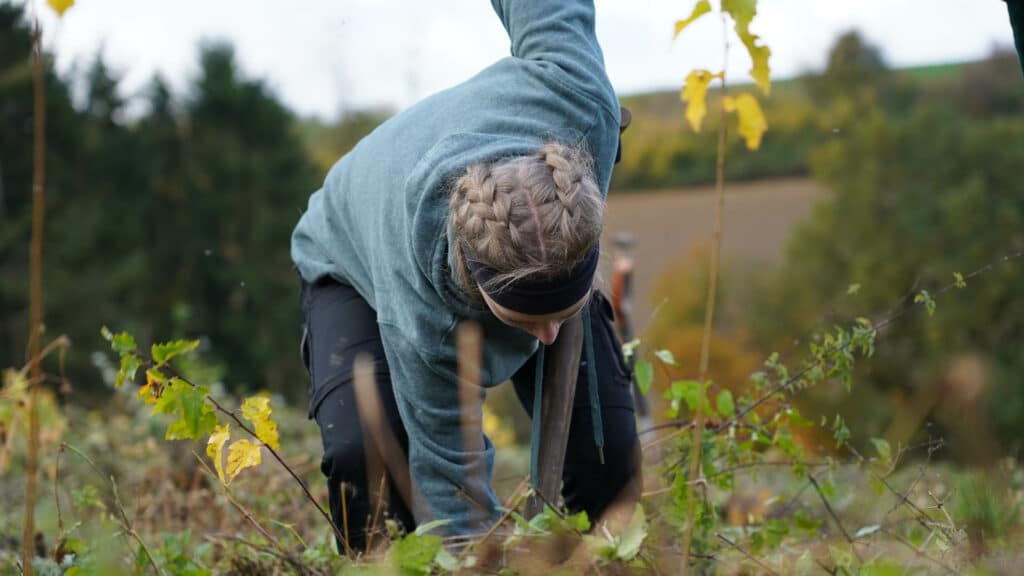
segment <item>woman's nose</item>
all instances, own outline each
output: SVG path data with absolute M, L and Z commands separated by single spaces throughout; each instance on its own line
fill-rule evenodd
M 562 322 L 552 321 L 550 322 L 538 323 L 529 331 L 545 345 L 551 345 L 557 337 Z

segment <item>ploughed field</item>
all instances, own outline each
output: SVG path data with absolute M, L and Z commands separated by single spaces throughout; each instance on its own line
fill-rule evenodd
M 713 186 L 638 192 L 614 190 L 609 195 L 602 246 L 606 255 L 612 254 L 613 241 L 619 232 L 630 232 L 634 237 L 634 317 L 637 330 L 643 331 L 656 304 L 652 302 L 650 292 L 658 277 L 666 267 L 695 248 L 709 246 L 714 223 L 715 199 Z M 826 195 L 824 189 L 810 178 L 764 180 L 726 184 L 722 251 L 724 266 L 743 266 L 757 263 L 773 264 L 781 260 L 787 240 L 794 226 L 810 215 L 813 205 Z M 603 277 L 610 280 L 611 258 L 606 256 L 602 265 Z

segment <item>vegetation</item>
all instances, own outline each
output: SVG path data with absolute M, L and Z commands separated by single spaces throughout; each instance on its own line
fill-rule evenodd
M 96 325 L 114 321 L 143 338 L 201 335 L 216 361 L 231 372 L 230 386 L 273 389 L 298 400 L 306 387 L 296 384 L 302 369 L 297 355 L 280 352 L 295 349 L 298 325 L 292 304 L 298 300 L 297 277 L 291 269 L 288 237 L 320 175 L 299 140 L 295 118 L 261 82 L 242 77 L 229 46 L 213 43 L 202 47 L 198 73 L 183 98 L 174 97 L 163 80 L 155 77 L 144 97 L 145 111 L 129 117 L 129 103 L 119 94 L 117 76 L 98 55 L 81 78 L 86 91 L 80 107 L 72 104 L 69 79 L 57 78 L 47 61 L 48 181 L 48 223 L 45 256 L 47 334 L 69 336 L 75 345 L 68 350 L 64 373 L 76 384 L 72 402 L 90 402 L 99 390 L 92 356 L 103 347 Z M 0 315 L 0 366 L 21 365 L 27 328 L 27 252 L 24 248 L 31 219 L 32 113 L 31 75 L 22 73 L 29 63 L 30 33 L 18 7 L 3 2 L 0 6 L 0 40 L 4 81 L 0 83 L 0 111 L 5 129 L 0 137 L 2 188 L 0 195 Z
M 336 555 L 347 525 L 334 526 L 322 508 L 315 430 L 287 400 L 300 397 L 298 358 L 280 353 L 295 346 L 287 235 L 320 170 L 384 118 L 379 112 L 350 116 L 334 127 L 298 122 L 259 81 L 240 77 L 229 46 L 207 44 L 189 93 L 179 99 L 155 78 L 143 113 L 129 115 L 114 74 L 98 57 L 84 73 L 85 99 L 73 105 L 68 82 L 44 67 L 48 129 L 47 344 L 24 364 L 18 346 L 27 330 L 23 248 L 30 229 L 33 156 L 24 144 L 34 134 L 28 31 L 17 9 L 1 3 L 0 110 L 6 125 L 24 128 L 0 135 L 0 247 L 1 359 L 4 371 L 0 405 L 0 574 L 250 574 L 578 572 L 832 574 L 1013 573 L 1020 560 L 1024 475 L 1016 459 L 1024 411 L 1018 391 L 1023 311 L 1017 295 L 1024 252 L 1023 95 L 1012 57 L 998 52 L 984 62 L 903 72 L 888 70 L 880 52 L 852 33 L 838 39 L 825 73 L 770 87 L 768 135 L 760 103 L 752 94 L 727 92 L 722 74 L 695 70 L 673 112 L 698 129 L 710 108 L 709 136 L 684 132 L 664 119 L 660 95 L 639 97 L 618 185 L 659 186 L 726 178 L 812 171 L 834 194 L 795 235 L 784 267 L 743 291 L 729 268 L 722 276 L 725 303 L 715 331 L 720 215 L 711 254 L 668 273 L 658 290 L 671 298 L 642 342 L 628 343 L 640 389 L 663 402 L 654 428 L 643 431 L 646 483 L 641 507 L 617 524 L 566 514 L 554 504 L 532 519 L 519 513 L 529 491 L 521 457 L 500 462 L 498 475 L 525 478 L 505 494 L 504 520 L 488 532 L 445 539 L 433 533 L 444 521 L 404 534 L 394 524 L 354 559 Z M 768 95 L 768 50 L 749 29 L 756 2 L 722 1 L 722 13 L 752 57 L 756 87 Z M 38 528 L 19 540 L 17 531 L 39 459 Z M 712 10 L 701 0 L 676 33 Z M 736 140 L 724 138 L 728 112 L 738 112 Z M 741 140 L 758 154 L 723 151 Z M 28 567 L 16 560 L 23 545 L 35 559 Z M 96 330 L 106 320 L 128 331 Z M 244 397 L 253 388 L 277 393 Z M 61 11 L 69 0 L 50 0 Z

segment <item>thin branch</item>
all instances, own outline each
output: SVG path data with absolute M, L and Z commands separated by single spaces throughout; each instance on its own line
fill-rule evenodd
M 824 494 L 819 484 L 813 475 L 808 472 L 807 478 L 818 494 L 824 505 L 827 511 L 834 521 L 846 540 L 851 546 L 852 552 L 863 565 L 864 560 L 857 550 L 855 541 L 846 530 L 837 514 Z
M 739 552 L 763 569 L 769 574 L 776 576 L 780 576 L 777 572 L 749 553 L 737 544 L 722 534 L 718 532 L 717 537 L 724 542 Z
M 298 574 L 307 574 L 311 573 L 307 567 L 294 559 L 275 550 L 271 547 L 255 543 L 238 536 L 225 534 L 208 534 L 203 537 L 211 542 L 220 543 L 227 541 L 237 542 L 258 552 L 267 554 L 276 558 L 292 566 Z
M 263 527 L 237 500 L 227 485 L 219 481 L 219 477 L 199 455 L 194 450 L 192 453 L 206 474 L 221 487 L 228 500 L 257 531 L 269 542 L 285 554 L 285 550 L 278 540 Z
M 30 284 L 29 293 L 30 307 L 28 348 L 30 373 L 33 380 L 41 377 L 40 348 L 43 326 L 42 286 L 43 242 L 45 210 L 45 134 L 46 115 L 44 71 L 41 41 L 41 30 L 38 19 L 34 18 L 34 28 L 32 36 L 33 104 L 33 174 L 32 197 L 32 230 L 30 248 Z M 34 514 L 38 472 L 40 429 L 38 400 L 39 388 L 34 386 L 30 389 L 27 407 L 29 423 L 29 432 L 24 493 L 24 515 L 22 557 L 24 575 L 31 576 L 33 571 L 32 560 L 34 556 Z
M 735 416 L 723 422 L 715 429 L 716 433 L 726 429 L 743 418 L 777 394 L 787 389 L 812 370 L 823 366 L 827 363 L 821 359 L 807 364 L 795 373 L 773 387 L 758 399 L 737 412 Z M 872 331 L 879 332 L 924 303 L 911 301 L 903 307 L 875 322 L 871 326 Z M 964 281 L 974 278 L 996 267 L 1024 257 L 1024 250 L 1004 256 L 981 267 L 964 276 Z M 935 299 L 958 286 L 959 281 L 954 281 L 939 288 L 931 295 Z M 836 350 L 844 353 L 851 345 L 847 343 Z
M 685 426 L 687 427 L 693 423 L 689 420 L 679 420 L 674 420 L 651 426 L 638 432 L 638 436 L 642 436 L 659 430 L 671 428 L 677 428 Z
M 215 409 L 229 418 L 240 428 L 262 444 L 274 458 L 289 474 L 301 488 L 306 498 L 314 505 L 321 515 L 328 523 L 339 540 L 347 544 L 347 539 L 335 523 L 328 512 L 324 509 L 312 494 L 304 480 L 286 463 L 277 450 L 261 441 L 253 429 L 244 423 L 235 412 L 225 409 L 211 394 L 207 394 L 205 398 L 213 405 Z M 170 364 L 165 364 L 164 368 L 175 377 L 195 388 L 196 385 L 181 375 Z M 146 362 L 152 363 L 152 359 L 147 357 Z
M 114 476 L 110 474 L 109 479 L 114 497 L 115 504 L 120 514 L 122 522 L 122 529 L 137 542 L 142 549 L 150 563 L 158 575 L 162 576 L 164 573 L 146 543 L 132 526 L 130 521 L 123 506 Z
M 681 435 L 693 428 L 694 423 L 692 422 L 675 430 L 671 433 L 653 440 L 643 445 L 642 446 L 642 451 L 647 451 L 655 447 Z
M 122 531 L 127 535 L 132 537 L 141 547 L 156 572 L 160 576 L 164 574 L 148 547 L 138 533 L 134 530 L 122 504 L 114 475 L 105 475 L 88 455 L 76 447 L 66 442 L 61 442 L 60 449 L 69 449 L 87 463 L 98 476 L 108 482 L 115 505 L 120 515 L 114 517 L 121 526 Z
M 885 534 L 904 545 L 914 552 L 916 556 L 923 558 L 940 567 L 951 574 L 960 574 L 960 573 L 942 562 L 926 554 L 920 550 L 902 536 L 895 532 L 888 530 L 882 530 Z
M 522 502 L 515 503 L 514 507 L 511 505 L 514 501 L 516 496 L 529 484 L 529 476 L 526 476 L 506 502 L 506 510 L 497 522 L 493 524 L 489 530 L 478 540 L 468 543 L 461 552 L 458 557 L 460 567 L 470 550 L 485 543 L 497 530 L 500 526 L 504 524 L 511 516 L 522 504 Z
M 725 196 L 724 189 L 727 129 L 727 121 L 724 99 L 727 94 L 726 69 L 728 68 L 728 58 L 729 46 L 726 14 L 723 9 L 720 14 L 723 42 L 723 63 L 720 75 L 721 100 L 719 104 L 719 124 L 716 169 L 716 207 L 710 257 L 709 278 L 699 366 L 699 377 L 700 387 L 707 379 L 711 341 L 718 286 Z M 701 389 L 698 394 L 698 404 L 692 434 L 693 453 L 688 476 L 689 483 L 696 482 L 700 474 L 704 430 L 705 426 L 705 412 L 702 405 L 706 400 L 707 391 Z M 686 525 L 683 538 L 682 553 L 684 558 L 689 556 L 693 536 L 695 499 L 692 495 L 687 499 L 686 510 Z M 687 562 L 683 562 L 682 576 L 687 576 L 689 568 Z

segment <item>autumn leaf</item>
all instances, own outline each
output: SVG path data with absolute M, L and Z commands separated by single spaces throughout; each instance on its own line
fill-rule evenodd
M 230 424 L 225 424 L 216 427 L 214 431 L 208 439 L 206 451 L 207 455 L 212 459 L 221 482 L 225 485 L 229 483 L 225 476 L 222 453 L 224 444 L 230 439 Z
M 48 0 L 48 4 L 56 11 L 58 15 L 62 17 L 65 11 L 74 5 L 74 0 Z
M 675 38 L 690 24 L 705 14 L 711 11 L 711 6 L 709 0 L 699 0 L 693 9 L 690 16 L 686 19 L 677 21 L 675 24 L 675 30 L 673 38 Z
M 169 425 L 165 435 L 165 439 L 190 439 L 197 440 L 212 432 L 218 423 L 212 408 L 205 400 L 209 392 L 207 388 L 200 386 L 193 386 L 178 378 L 172 378 L 168 384 L 164 385 L 160 396 L 154 405 L 153 412 L 172 415 L 178 418 Z
M 270 419 L 271 411 L 269 398 L 261 396 L 247 398 L 241 407 L 242 415 L 254 425 L 257 438 L 266 445 L 276 450 L 280 450 L 279 437 L 276 423 Z
M 230 482 L 243 470 L 250 467 L 258 466 L 261 462 L 261 458 L 260 445 L 253 442 L 247 439 L 242 439 L 235 442 L 230 446 L 227 462 L 227 472 L 228 482 Z
M 758 45 L 759 36 L 747 33 L 739 35 L 742 42 L 747 49 L 752 61 L 752 68 L 749 72 L 759 88 L 765 96 L 770 95 L 771 86 L 770 75 L 770 68 L 768 62 L 771 52 L 770 48 L 764 45 Z
M 739 119 L 739 133 L 746 141 L 747 149 L 754 150 L 759 148 L 764 133 L 767 129 L 767 124 L 764 115 L 756 98 L 746 92 L 734 97 L 729 96 L 724 99 L 723 104 L 728 112 L 736 111 Z
M 688 103 L 685 116 L 694 131 L 699 132 L 704 118 L 707 112 L 706 97 L 708 86 L 713 79 L 721 77 L 721 73 L 713 74 L 706 70 L 694 70 L 689 73 L 681 93 L 681 101 Z
M 152 405 L 156 404 L 161 394 L 163 384 L 166 382 L 166 378 L 156 369 L 148 369 L 146 372 L 146 384 L 140 387 L 137 394 L 143 401 L 147 405 Z
M 766 96 L 770 95 L 770 70 L 768 62 L 771 52 L 769 47 L 758 44 L 760 37 L 750 32 L 749 27 L 757 12 L 757 0 L 722 0 L 722 9 L 732 17 L 735 23 L 735 31 L 746 48 L 752 60 L 752 68 L 749 73 L 760 89 Z
M 738 33 L 742 30 L 746 32 L 757 11 L 757 0 L 722 0 L 722 10 L 729 14 L 735 22 L 736 29 Z

